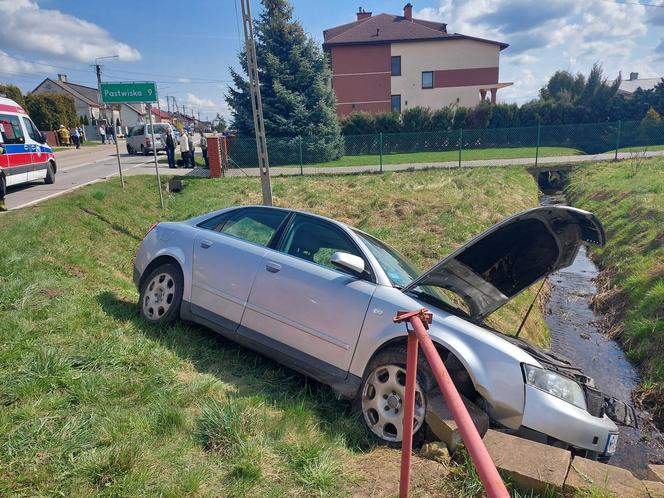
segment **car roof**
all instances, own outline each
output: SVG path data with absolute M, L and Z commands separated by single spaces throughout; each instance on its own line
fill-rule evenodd
M 276 210 L 285 211 L 291 213 L 301 214 L 313 217 L 319 219 L 324 220 L 343 227 L 347 229 L 355 229 L 347 224 L 332 218 L 327 217 L 306 211 L 289 208 L 284 208 L 275 206 L 255 205 L 247 205 L 245 206 L 236 206 L 233 208 L 259 208 L 272 209 Z

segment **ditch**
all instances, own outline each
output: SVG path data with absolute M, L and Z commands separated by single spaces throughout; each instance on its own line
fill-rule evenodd
M 633 394 L 640 382 L 639 373 L 627 358 L 620 345 L 603 334 L 597 325 L 599 318 L 590 305 L 590 299 L 598 292 L 595 280 L 600 272 L 587 253 L 586 248 L 582 247 L 573 265 L 549 276 L 550 296 L 545 308 L 545 318 L 550 331 L 552 350 L 566 357 L 584 369 L 585 374 L 595 379 L 597 387 L 608 395 L 627 401 L 632 401 Z M 638 477 L 645 477 L 648 463 L 664 463 L 664 436 L 653 426 L 649 413 L 637 409 L 639 428 L 620 427 L 620 436 L 616 453 L 608 463 L 633 471 Z M 541 196 L 540 205 L 566 204 L 566 200 L 561 191 L 547 191 Z

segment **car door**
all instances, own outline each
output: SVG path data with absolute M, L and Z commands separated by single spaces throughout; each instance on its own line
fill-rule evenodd
M 3 135 L 5 163 L 6 163 L 5 174 L 6 185 L 17 185 L 28 181 L 28 173 L 31 168 L 32 162 L 32 156 L 28 145 L 25 144 L 25 135 L 18 116 L 11 114 L 0 114 L 0 130 Z
M 230 331 L 236 331 L 241 319 L 256 274 L 267 251 L 266 247 L 287 215 L 288 211 L 268 208 L 251 207 L 238 209 L 199 224 L 200 232 L 195 238 L 194 249 L 191 305 L 193 314 L 211 321 Z
M 263 344 L 284 354 L 293 367 L 325 382 L 337 377 L 345 378 L 370 301 L 376 286 L 373 282 L 341 271 L 331 264 L 330 259 L 333 253 L 339 251 L 353 254 L 366 259 L 349 235 L 337 225 L 322 219 L 302 214 L 295 214 L 283 235 L 279 250 L 269 250 L 263 259 L 255 279 L 239 331 L 241 337 Z
M 46 175 L 46 168 L 48 163 L 47 156 L 41 149 L 41 144 L 39 140 L 40 134 L 30 118 L 22 115 L 21 119 L 26 138 L 25 142 L 25 146 L 28 147 L 31 155 L 31 167 L 28 173 L 28 181 L 36 180 L 44 178 Z

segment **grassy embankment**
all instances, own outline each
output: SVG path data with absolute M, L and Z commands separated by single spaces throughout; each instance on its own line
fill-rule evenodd
M 572 172 L 568 189 L 571 201 L 578 206 L 596 213 L 606 228 L 608 242 L 604 249 L 593 252 L 602 270 L 600 293 L 595 300 L 598 309 L 605 313 L 605 330 L 621 341 L 629 357 L 640 366 L 644 377 L 642 389 L 637 394 L 637 401 L 642 401 L 651 409 L 660 427 L 664 425 L 664 161 L 658 158 L 595 164 L 576 169 Z
M 0 495 L 61 495 L 268 496 L 369 494 L 381 484 L 396 494 L 398 474 L 398 452 L 372 449 L 348 403 L 336 400 L 330 390 L 251 352 L 234 345 L 203 328 L 181 323 L 171 327 L 151 327 L 137 318 L 137 293 L 131 281 L 132 256 L 145 232 L 154 220 L 179 220 L 234 204 L 261 202 L 257 179 L 187 180 L 183 193 L 166 195 L 166 210 L 158 209 L 153 177 L 130 177 L 123 193 L 115 180 L 82 188 L 71 194 L 0 217 L 0 407 Z M 531 177 L 518 167 L 355 176 L 275 178 L 273 183 L 275 203 L 321 213 L 352 223 L 388 241 L 424 267 L 501 218 L 537 204 L 537 189 Z M 534 294 L 526 292 L 508 309 L 498 312 L 492 323 L 513 332 Z M 420 479 L 420 492 L 458 496 L 458 491 L 444 491 L 449 484 L 441 470 Z M 531 316 L 525 335 L 545 340 L 542 316 L 538 311 Z

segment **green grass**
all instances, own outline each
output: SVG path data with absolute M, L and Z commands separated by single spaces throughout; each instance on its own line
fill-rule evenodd
M 664 150 L 664 145 L 651 145 L 645 146 L 637 146 L 621 148 L 618 149 L 619 152 L 633 152 L 654 151 L 659 151 Z
M 153 177 L 129 177 L 123 192 L 115 179 L 0 217 L 0 316 L 0 496 L 339 496 L 351 489 L 372 489 L 360 461 L 371 461 L 372 449 L 349 403 L 336 400 L 331 390 L 226 340 L 204 328 L 184 323 L 161 327 L 148 325 L 137 317 L 137 293 L 131 281 L 132 258 L 149 225 L 156 220 L 180 220 L 229 205 L 260 203 L 260 185 L 256 178 L 186 179 L 183 193 L 165 195 L 166 209 L 160 210 Z M 501 218 L 537 204 L 537 189 L 531 177 L 519 167 L 349 176 L 277 178 L 273 182 L 274 203 L 322 213 L 352 223 L 392 243 L 424 267 Z M 534 294 L 526 293 L 490 321 L 513 332 Z M 541 312 L 532 315 L 526 334 L 539 341 L 546 340 Z M 381 474 L 398 475 L 398 457 Z
M 524 158 L 535 158 L 536 147 L 520 147 L 513 148 L 466 149 L 462 151 L 462 161 L 477 160 Z M 401 164 L 457 161 L 459 156 L 458 149 L 449 151 L 425 152 L 390 154 L 383 154 L 383 164 Z M 380 165 L 380 155 L 356 155 L 354 156 L 344 156 L 337 160 L 321 163 L 307 164 L 303 166 L 331 167 L 348 166 L 369 166 Z M 565 147 L 539 147 L 539 157 L 549 157 L 584 154 L 576 149 Z M 292 164 L 287 167 L 300 167 L 299 164 Z
M 621 341 L 629 357 L 640 366 L 644 376 L 644 383 L 641 391 L 637 396 L 653 409 L 653 414 L 660 426 L 664 426 L 664 356 L 664 160 L 657 158 L 627 160 L 616 163 L 598 163 L 573 170 L 568 191 L 573 202 L 580 207 L 595 212 L 606 228 L 608 242 L 605 248 L 593 252 L 602 269 L 601 292 L 596 301 L 599 309 L 608 313 L 607 330 Z
M 81 145 L 81 147 L 88 147 L 102 145 L 101 142 L 97 141 L 93 141 L 85 140 Z M 74 145 L 67 147 L 55 147 L 54 146 L 53 151 L 63 151 L 68 150 L 75 149 Z

